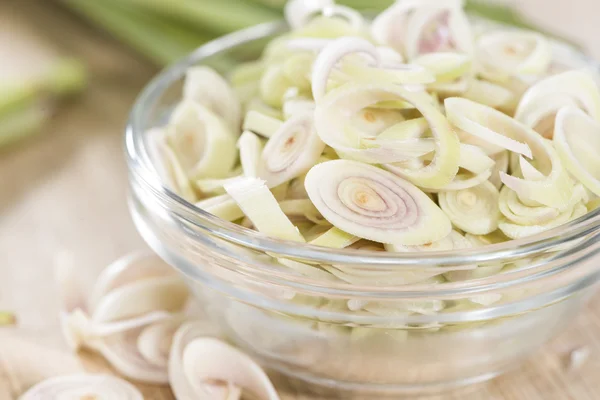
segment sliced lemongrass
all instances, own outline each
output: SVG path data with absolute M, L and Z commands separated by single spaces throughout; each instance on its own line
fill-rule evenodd
M 512 239 L 517 239 L 537 234 L 561 225 L 569 221 L 577 218 L 587 213 L 587 208 L 582 204 L 578 204 L 571 209 L 568 209 L 560 213 L 560 215 L 554 219 L 542 224 L 532 225 L 522 225 L 509 222 L 505 220 L 499 222 L 499 229 L 507 236 Z
M 280 264 L 285 266 L 293 270 L 299 274 L 310 278 L 328 281 L 335 281 L 335 277 L 323 270 L 317 265 L 313 265 L 293 260 L 279 257 L 277 260 Z M 297 295 L 295 293 L 293 298 L 297 299 Z
M 159 366 L 150 362 L 139 352 L 137 344 L 138 338 L 143 328 L 138 328 L 125 331 L 121 333 L 91 341 L 86 346 L 101 354 L 110 364 L 115 370 L 127 378 L 142 382 L 156 384 L 164 384 L 168 383 L 168 372 L 166 366 Z
M 499 193 L 495 186 L 487 180 L 482 183 L 469 189 L 454 191 L 443 191 L 438 194 L 439 204 L 441 208 L 450 219 L 454 226 L 466 232 L 477 235 L 482 235 L 490 233 L 497 229 L 500 213 L 498 206 Z
M 455 126 L 465 132 L 478 138 L 489 142 L 492 144 L 519 154 L 523 154 L 531 158 L 533 157 L 532 152 L 527 143 L 527 139 L 531 136 L 527 130 L 523 128 L 515 121 L 511 118 L 488 106 L 486 106 L 464 98 L 453 97 L 445 99 L 444 103 L 448 120 Z
M 155 128 L 147 131 L 147 142 L 148 150 L 153 166 L 159 177 L 163 185 L 190 202 L 196 201 L 196 196 L 186 172 L 179 161 L 175 153 L 168 143 L 166 130 L 163 128 Z
M 297 53 L 286 59 L 283 63 L 283 73 L 289 81 L 294 83 L 294 87 L 299 91 L 308 92 L 311 90 L 311 71 L 315 56 L 310 53 Z
M 411 92 L 397 86 L 389 85 L 360 85 L 348 84 L 329 93 L 317 107 L 315 111 L 315 126 L 322 140 L 345 157 L 365 162 L 376 163 L 383 163 L 401 161 L 406 158 L 402 153 L 395 153 L 394 149 L 379 148 L 375 149 L 359 149 L 355 148 L 357 137 L 348 137 L 347 116 L 352 115 L 378 101 L 398 100 L 407 101 L 414 105 L 422 114 L 427 121 L 436 145 L 435 157 L 429 165 L 419 170 L 414 171 L 392 165 L 386 166 L 395 173 L 426 187 L 442 187 L 452 180 L 458 169 L 459 151 L 459 140 L 445 118 L 435 107 L 428 96 L 422 93 Z
M 250 61 L 238 64 L 232 71 L 229 75 L 229 80 L 233 86 L 240 86 L 249 83 L 254 83 L 258 81 L 264 71 L 265 67 L 264 63 L 261 59 L 256 61 Z
M 471 59 L 468 55 L 450 52 L 436 52 L 422 55 L 413 60 L 412 63 L 422 66 L 433 74 L 437 83 L 451 82 L 467 74 L 471 69 Z
M 405 48 L 407 58 L 411 60 L 423 54 L 447 51 L 452 51 L 469 54 L 473 53 L 473 41 L 469 22 L 462 8 L 455 2 L 446 1 L 430 7 L 420 7 L 411 14 L 406 27 Z
M 183 101 L 174 111 L 171 117 L 168 134 L 168 140 L 170 145 L 187 174 L 191 178 L 197 179 L 205 177 L 219 178 L 226 177 L 236 161 L 235 137 L 231 129 L 225 124 L 221 118 L 204 106 L 188 101 Z
M 209 198 L 196 203 L 195 206 L 224 220 L 229 221 L 234 221 L 243 217 L 244 213 L 233 199 L 227 194 L 221 195 Z
M 232 135 L 237 135 L 241 121 L 241 107 L 237 97 L 229 84 L 221 75 L 211 68 L 206 66 L 194 66 L 187 69 L 183 90 L 183 98 L 197 102 L 203 105 L 224 120 L 229 127 Z
M 547 71 L 552 57 L 550 43 L 544 35 L 534 32 L 518 30 L 495 30 L 484 34 L 478 38 L 476 46 L 477 48 L 477 57 L 479 61 L 491 69 L 507 75 L 516 75 L 529 74 L 527 75 L 541 74 Z
M 397 140 L 404 139 L 413 139 L 421 137 L 426 133 L 429 128 L 429 124 L 425 118 L 415 118 L 396 123 L 383 130 L 377 135 L 377 139 L 383 140 L 384 139 L 393 139 Z
M 537 225 L 545 223 L 554 219 L 560 215 L 560 212 L 557 208 L 541 206 L 534 207 L 526 205 L 520 201 L 516 193 L 511 189 L 507 187 L 503 187 L 500 192 L 499 205 L 501 213 L 508 221 L 522 225 Z
M 543 117 L 551 116 L 556 113 L 558 109 L 573 102 L 583 109 L 596 121 L 600 121 L 600 95 L 598 87 L 589 72 L 585 70 L 572 70 L 541 80 L 527 90 L 521 99 L 515 114 L 515 118 L 529 126 L 534 127 L 542 121 Z
M 176 270 L 174 269 L 158 256 L 150 251 L 140 251 L 131 253 L 119 258 L 104 268 L 97 278 L 89 297 L 90 309 L 95 309 L 102 298 L 115 289 L 121 288 L 133 283 L 138 283 L 148 279 L 163 278 L 174 278 L 179 276 Z
M 489 179 L 492 173 L 491 169 L 477 174 L 467 171 L 460 171 L 455 177 L 452 182 L 443 187 L 440 191 L 454 191 L 465 190 L 476 186 L 481 184 Z
M 510 90 L 504 87 L 491 82 L 474 78 L 468 81 L 468 89 L 461 94 L 464 98 L 495 108 L 503 108 L 510 107 L 516 100 L 515 94 Z
M 250 111 L 256 111 L 273 118 L 280 119 L 282 118 L 282 112 L 277 108 L 272 107 L 268 105 L 259 97 L 254 97 L 245 105 L 245 109 L 246 113 Z
M 567 107 L 560 109 L 556 117 L 556 124 L 553 142 L 561 159 L 570 173 L 588 189 L 598 196 L 600 196 L 600 123 L 594 120 L 587 114 L 581 110 L 576 108 Z
M 450 82 L 434 83 L 427 85 L 428 90 L 442 97 L 446 97 L 463 95 L 468 89 L 470 80 L 464 77 Z
M 301 114 L 290 117 L 269 140 L 262 151 L 259 176 L 266 181 L 269 187 L 275 186 L 306 173 L 317 161 L 326 146 L 316 132 L 313 123 L 313 117 L 309 114 Z
M 289 200 L 284 200 L 279 203 L 282 211 L 289 217 L 302 217 L 316 224 L 323 225 L 330 225 L 320 214 L 316 208 L 309 199 L 287 199 Z
M 200 191 L 204 195 L 212 195 L 210 196 L 225 194 L 224 185 L 237 178 L 238 177 L 230 177 L 232 178 L 220 179 L 202 179 L 194 181 L 194 187 Z
M 444 277 L 449 281 L 454 282 L 482 278 L 499 273 L 503 268 L 503 263 L 485 263 L 487 264 L 478 265 L 475 269 L 469 270 L 457 270 L 444 273 Z M 465 249 L 466 248 L 481 247 L 487 245 L 498 243 L 508 240 L 502 233 L 498 234 L 499 230 L 490 234 L 478 236 L 467 233 L 464 237 L 467 242 L 463 243 Z
M 252 222 L 258 231 L 270 237 L 301 242 L 305 241 L 297 229 L 283 212 L 276 199 L 266 186 L 264 181 L 254 178 L 239 178 L 236 182 L 226 185 L 225 189 Z
M 33 400 L 70 398 L 89 399 L 109 399 L 132 400 L 143 400 L 144 398 L 141 392 L 134 386 L 125 380 L 109 375 L 102 375 L 83 374 L 79 375 L 60 376 L 47 379 L 35 385 L 19 397 L 19 400 Z
M 199 337 L 219 335 L 219 333 L 214 327 L 198 321 L 192 321 L 182 324 L 174 334 L 170 351 L 168 367 L 169 383 L 174 394 L 177 399 L 190 400 L 197 398 L 198 394 L 194 389 L 184 375 L 182 361 L 183 353 L 188 344 L 193 340 Z M 214 393 L 216 399 L 228 398 L 224 396 L 218 397 L 218 394 L 222 394 L 227 392 L 223 391 L 220 393 Z M 218 389 L 214 387 L 212 389 Z
M 183 318 L 177 317 L 159 323 L 155 323 L 148 326 L 141 331 L 137 339 L 137 347 L 139 352 L 149 363 L 159 367 L 167 368 L 174 335 L 183 322 Z
M 189 294 L 187 287 L 180 277 L 160 277 L 147 279 L 120 287 L 109 292 L 100 299 L 92 314 L 92 320 L 95 322 L 104 322 L 113 321 L 136 316 L 155 311 L 178 312 L 182 310 L 188 300 Z
M 460 167 L 476 174 L 478 174 L 488 170 L 494 167 L 495 161 L 491 158 L 487 156 L 483 150 L 476 146 L 467 144 L 460 144 L 460 161 L 459 165 Z
M 436 148 L 436 144 L 434 138 L 414 139 L 403 139 L 399 140 L 375 137 L 369 137 L 367 138 L 362 138 L 360 142 L 363 148 L 372 149 L 392 149 L 394 153 L 407 159 L 415 158 L 423 156 L 426 154 L 434 152 Z
M 357 53 L 366 55 L 371 58 L 375 65 L 379 64 L 379 53 L 374 45 L 364 39 L 353 37 L 345 37 L 334 40 L 330 43 L 320 52 L 313 65 L 313 70 L 311 79 L 312 93 L 314 98 L 317 103 L 324 97 L 330 75 L 338 63 L 346 56 Z
M 349 125 L 351 126 L 354 131 L 360 132 L 360 136 L 373 137 L 378 136 L 395 125 L 406 120 L 399 109 L 375 108 L 369 107 L 361 110 L 352 115 Z
M 287 193 L 287 192 L 289 185 L 289 181 L 288 181 L 281 184 L 270 189 L 271 192 L 275 198 L 278 202 L 285 200 Z
M 203 387 L 209 382 L 226 382 L 241 389 L 260 400 L 279 400 L 277 393 L 269 379 L 260 366 L 244 353 L 217 339 L 211 338 L 198 338 L 191 341 L 184 349 L 182 358 L 183 372 L 191 387 L 198 393 L 202 393 Z
M 458 232 L 453 229 L 448 235 L 441 239 L 433 242 L 422 245 L 414 246 L 406 246 L 395 244 L 386 244 L 385 247 L 386 251 L 393 252 L 421 252 L 444 251 L 457 250 L 471 247 L 467 240 Z M 470 266 L 466 267 L 462 266 L 457 269 L 471 269 L 475 267 Z M 440 266 L 435 268 L 441 268 Z
M 509 152 L 505 150 L 490 156 L 495 162 L 494 166 L 492 168 L 492 174 L 489 179 L 494 185 L 497 189 L 501 188 L 503 184 L 500 178 L 500 172 L 507 173 L 509 164 Z
M 313 100 L 307 98 L 299 97 L 285 99 L 282 107 L 282 111 L 285 119 L 289 119 L 293 115 L 304 113 L 312 113 L 315 108 L 315 104 Z
M 293 86 L 293 82 L 290 81 L 285 74 L 282 65 L 278 64 L 271 64 L 265 71 L 260 81 L 259 92 L 262 100 L 269 106 L 277 108 L 281 108 L 286 91 Z
M 383 64 L 376 66 L 363 65 L 355 63 L 343 63 L 339 68 L 339 72 L 336 71 L 333 77 L 342 73 L 347 79 L 357 83 L 389 83 L 407 85 L 421 85 L 435 82 L 435 76 L 425 68 L 419 65 L 413 64 L 395 64 L 389 65 Z
M 408 245 L 419 245 L 437 240 L 447 235 L 451 229 L 450 222 L 440 209 L 422 192 L 410 183 L 386 171 L 369 165 L 347 160 L 333 160 L 314 166 L 306 176 L 305 184 L 308 195 L 315 206 L 328 221 L 341 230 L 359 237 L 384 243 L 392 243 Z
M 293 29 L 297 29 L 305 25 L 310 18 L 316 13 L 322 11 L 324 8 L 333 6 L 336 3 L 332 0 L 291 0 L 286 3 L 284 10 L 284 14 L 287 24 Z
M 528 107 L 519 107 L 518 112 L 515 116 L 515 118 L 536 131 L 545 138 L 552 138 L 554 134 L 556 114 L 560 108 L 571 106 L 578 107 L 578 103 L 571 96 L 566 96 L 560 92 L 557 93 L 549 94 L 543 98 L 541 98 L 534 102 Z
M 349 246 L 361 239 L 359 238 L 340 230 L 340 229 L 333 227 L 328 230 L 316 238 L 310 241 L 309 244 L 326 247 L 335 248 L 344 248 Z
M 283 123 L 283 121 L 273 117 L 254 110 L 249 110 L 244 118 L 243 129 L 245 131 L 247 130 L 264 137 L 269 138 L 280 128 Z
M 337 266 L 324 266 L 330 273 L 342 281 L 357 285 L 391 286 L 404 285 L 416 283 L 433 283 L 437 276 L 444 272 L 442 271 L 421 271 L 417 268 L 410 270 L 406 269 L 398 270 L 390 270 L 376 271 L 372 269 L 368 270 L 361 270 L 356 268 Z
M 259 173 L 260 158 L 264 147 L 263 143 L 252 131 L 244 131 L 240 137 L 237 144 L 239 151 L 240 162 L 242 167 L 244 177 L 257 177 Z

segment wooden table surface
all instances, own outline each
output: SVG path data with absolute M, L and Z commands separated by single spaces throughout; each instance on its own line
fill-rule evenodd
M 126 205 L 126 172 L 122 145 L 123 129 L 128 111 L 137 93 L 157 69 L 113 40 L 46 0 L 2 0 L 0 4 L 0 25 L 9 20 L 30 31 L 42 43 L 64 54 L 73 54 L 87 62 L 93 78 L 85 94 L 62 109 L 39 137 L 0 154 L 0 310 L 15 311 L 19 322 L 14 328 L 0 328 L 0 400 L 12 400 L 37 381 L 51 376 L 84 370 L 105 371 L 108 367 L 96 356 L 87 354 L 77 357 L 69 353 L 61 338 L 57 316 L 57 289 L 52 282 L 53 264 L 66 256 L 79 266 L 85 287 L 90 287 L 99 270 L 112 260 L 129 251 L 145 247 L 131 223 Z M 435 396 L 428 399 L 505 400 L 600 400 L 600 295 L 598 295 L 570 328 L 521 368 L 491 382 L 464 393 Z M 594 43 L 600 30 L 592 17 L 600 15 L 600 2 L 593 0 L 574 1 L 568 13 L 557 4 L 567 4 L 562 0 L 527 0 L 522 5 L 539 21 L 562 21 L 554 28 L 596 47 L 590 47 L 590 53 L 600 58 L 600 43 Z M 584 346 L 591 351 L 591 357 L 581 368 L 569 372 L 565 360 L 571 350 Z M 141 386 L 147 399 L 173 399 L 167 388 Z M 280 385 L 283 398 L 309 400 L 284 385 Z

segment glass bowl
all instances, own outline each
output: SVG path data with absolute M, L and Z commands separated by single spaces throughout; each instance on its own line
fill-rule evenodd
M 524 239 L 456 252 L 408 253 L 388 253 L 372 251 L 335 250 L 272 239 L 210 215 L 163 187 L 153 169 L 144 143 L 145 131 L 162 123 L 181 96 L 182 79 L 188 66 L 205 63 L 225 74 L 237 62 L 255 59 L 268 41 L 287 29 L 282 22 L 253 27 L 212 41 L 158 75 L 143 92 L 134 106 L 125 136 L 131 187 L 130 206 L 135 224 L 146 242 L 163 258 L 184 275 L 201 305 L 229 339 L 267 367 L 307 383 L 306 387 L 328 387 L 344 393 L 394 394 L 438 391 L 484 381 L 515 366 L 568 326 L 593 292 L 600 275 L 599 260 L 593 258 L 600 250 L 600 209 L 554 230 Z M 357 284 L 353 277 L 368 274 L 370 283 Z

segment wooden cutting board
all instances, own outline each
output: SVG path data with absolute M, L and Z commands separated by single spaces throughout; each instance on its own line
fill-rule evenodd
M 52 282 L 52 264 L 67 257 L 80 266 L 84 287 L 90 287 L 100 269 L 112 260 L 129 251 L 145 247 L 130 221 L 126 204 L 126 172 L 122 147 L 123 129 L 128 111 L 136 95 L 156 70 L 147 62 L 113 40 L 47 0 L 5 0 L 0 3 L 0 21 L 10 19 L 34 33 L 40 42 L 64 54 L 76 55 L 87 62 L 93 77 L 88 92 L 59 111 L 43 135 L 0 154 L 0 310 L 15 311 L 19 319 L 15 328 L 0 328 L 0 400 L 11 400 L 35 383 L 47 377 L 81 371 L 111 371 L 98 356 L 84 354 L 79 357 L 69 353 L 61 338 L 57 318 L 58 294 Z M 491 382 L 462 393 L 430 397 L 437 400 L 461 399 L 472 400 L 600 400 L 599 358 L 600 354 L 600 296 L 597 296 L 569 329 L 521 368 Z M 574 36 L 593 44 L 592 53 L 600 57 L 600 44 L 593 42 L 599 31 L 597 24 L 576 21 L 592 21 L 591 16 L 600 15 L 600 4 L 595 0 L 582 0 L 565 15 L 557 5 L 564 0 L 529 0 L 525 5 L 539 21 L 560 20 L 558 30 L 575 32 Z M 591 355 L 586 363 L 574 372 L 567 368 L 566 357 L 574 348 L 587 348 Z M 173 399 L 170 391 L 166 388 L 140 386 L 147 399 Z M 284 400 L 317 399 L 296 394 L 296 390 L 278 378 L 276 382 Z

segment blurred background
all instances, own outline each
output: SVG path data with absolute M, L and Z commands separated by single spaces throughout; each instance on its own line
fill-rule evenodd
M 143 245 L 130 220 L 127 208 L 127 177 L 123 151 L 123 131 L 129 111 L 139 91 L 158 70 L 210 39 L 247 26 L 281 18 L 284 0 L 0 0 L 0 320 L 4 311 L 15 317 L 14 328 L 0 328 L 0 334 L 11 333 L 51 348 L 64 348 L 56 316 L 59 295 L 52 283 L 52 265 L 66 260 L 76 264 L 82 271 L 82 285 L 89 287 L 100 269 L 119 256 Z M 467 0 L 467 7 L 473 12 L 511 24 L 555 33 L 580 45 L 593 57 L 600 58 L 599 0 L 511 0 L 499 1 Z M 384 9 L 392 0 L 342 0 L 338 2 L 361 9 Z M 592 327 L 580 327 L 580 335 L 600 331 L 600 322 Z M 0 362 L 5 355 L 7 339 L 0 336 Z M 13 398 L 3 395 L 3 380 L 0 375 L 0 399 Z M 600 321 L 600 311 L 589 310 L 595 321 Z M 18 391 L 13 381 L 11 392 Z

